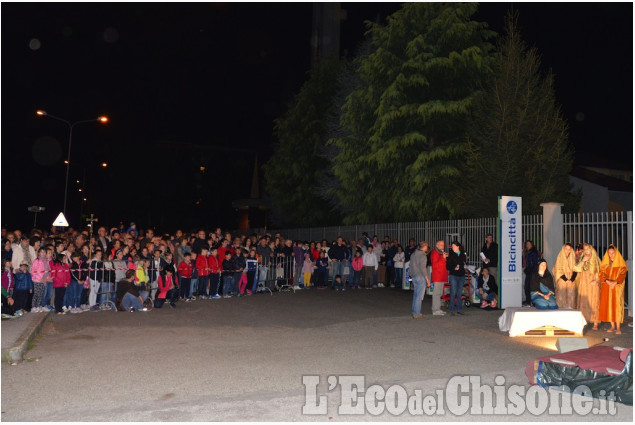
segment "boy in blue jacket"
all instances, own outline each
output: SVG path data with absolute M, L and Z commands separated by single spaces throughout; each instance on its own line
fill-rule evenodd
M 15 283 L 14 291 L 13 295 L 15 311 L 26 309 L 30 306 L 29 299 L 33 292 L 33 283 L 28 264 L 22 263 L 14 275 Z
M 317 289 L 326 289 L 326 286 L 329 272 L 328 267 L 328 260 L 325 256 L 325 252 L 321 251 L 318 258 L 316 262 Z

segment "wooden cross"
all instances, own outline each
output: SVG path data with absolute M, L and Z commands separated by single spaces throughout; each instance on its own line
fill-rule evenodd
M 93 227 L 94 222 L 98 222 L 98 219 L 93 215 L 95 214 L 91 213 L 90 218 L 86 218 L 86 222 L 90 222 L 90 231 L 89 242 L 91 238 L 92 240 L 93 229 L 94 225 Z M 92 248 L 92 244 L 89 243 L 89 255 L 91 258 L 88 260 L 92 259 Z

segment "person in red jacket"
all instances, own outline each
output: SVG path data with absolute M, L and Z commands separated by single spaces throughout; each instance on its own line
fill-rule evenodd
M 162 308 L 163 304 L 168 301 L 171 308 L 175 308 L 177 304 L 175 304 L 178 299 L 179 294 L 179 290 L 177 286 L 174 268 L 170 264 L 161 270 L 157 283 L 158 287 L 156 298 L 154 304 L 154 308 Z
M 53 277 L 53 286 L 55 293 L 55 299 L 54 303 L 57 314 L 65 314 L 70 309 L 63 305 L 64 297 L 67 288 L 70 284 L 71 278 L 70 270 L 66 260 L 66 256 L 63 254 L 57 254 L 51 267 L 51 273 Z
M 178 270 L 179 280 L 181 284 L 180 287 L 180 297 L 184 299 L 187 303 L 192 301 L 189 297 L 191 281 L 193 270 L 194 265 L 191 261 L 191 253 L 187 251 L 184 255 L 184 260 L 180 262 L 178 266 Z
M 198 290 L 197 296 L 202 299 L 208 299 L 208 286 L 210 270 L 208 260 L 208 247 L 204 246 L 201 250 L 201 254 L 197 256 L 196 263 L 196 267 L 198 271 Z
M 210 285 L 209 295 L 211 299 L 219 299 L 222 297 L 218 294 L 218 290 L 220 281 L 220 276 L 222 269 L 222 263 L 218 256 L 218 251 L 215 247 L 211 249 L 211 254 L 208 258 L 208 264 L 210 269 L 209 280 Z
M 223 239 L 217 251 L 217 258 L 221 264 L 221 272 L 222 270 L 222 263 L 225 258 L 225 254 L 227 250 L 229 250 L 228 246 L 229 242 L 225 239 Z M 233 252 L 232 255 L 233 257 Z
M 444 251 L 445 247 L 445 243 L 443 239 L 436 242 L 435 248 L 430 255 L 430 260 L 432 264 L 431 281 L 433 286 L 432 305 L 432 314 L 441 316 L 446 314 L 441 309 L 441 297 L 443 293 L 444 285 L 448 283 L 448 272 L 446 268 L 446 260 L 448 253 Z

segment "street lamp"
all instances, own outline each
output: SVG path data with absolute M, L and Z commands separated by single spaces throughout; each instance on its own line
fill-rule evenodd
M 75 125 L 85 123 L 94 122 L 107 123 L 109 120 L 107 116 L 100 116 L 94 119 L 77 121 L 72 123 L 62 118 L 49 114 L 43 110 L 37 110 L 35 115 L 42 116 L 46 116 L 59 121 L 63 122 L 69 126 L 69 131 L 68 152 L 67 159 L 64 161 L 66 165 L 66 177 L 65 181 L 64 204 L 63 209 L 64 217 L 66 214 L 67 197 L 68 189 L 69 170 L 70 164 L 71 146 L 73 129 Z
M 27 211 L 35 213 L 34 218 L 34 223 L 33 227 L 34 229 L 38 226 L 36 226 L 37 218 L 37 214 L 41 212 L 45 211 L 45 207 L 41 206 L 30 206 Z

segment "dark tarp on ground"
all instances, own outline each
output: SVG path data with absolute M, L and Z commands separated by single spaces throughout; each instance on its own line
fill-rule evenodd
M 632 371 L 633 365 L 632 348 L 621 352 L 611 347 L 597 346 L 587 349 L 573 351 L 566 353 L 542 357 L 531 361 L 527 364 L 526 371 L 530 383 L 546 388 L 569 392 L 574 391 L 576 387 L 587 386 L 594 398 L 604 398 L 613 396 L 615 401 L 628 405 L 633 405 L 632 390 Z M 550 359 L 564 360 L 576 363 L 574 365 L 568 365 L 555 362 Z M 618 376 L 606 372 L 607 368 L 622 370 Z

